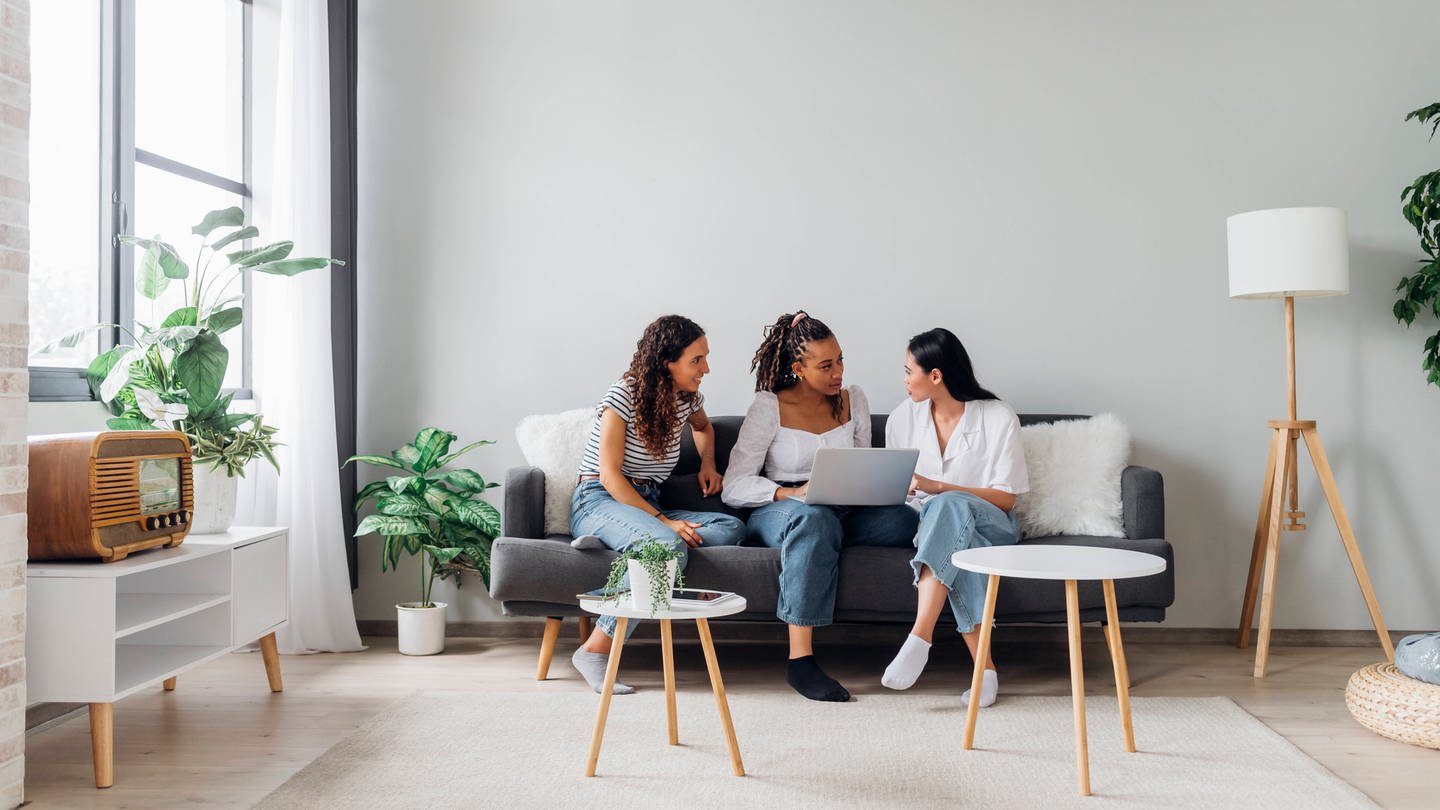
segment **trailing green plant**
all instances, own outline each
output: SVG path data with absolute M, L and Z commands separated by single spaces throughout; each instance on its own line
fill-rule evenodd
M 1420 237 L 1421 250 L 1428 257 L 1420 260 L 1421 267 L 1417 272 L 1402 279 L 1396 289 L 1403 294 L 1393 305 L 1394 316 L 1409 327 L 1422 310 L 1428 310 L 1435 318 L 1440 319 L 1440 169 L 1422 175 L 1402 191 L 1403 215 Z M 1440 330 L 1426 338 L 1423 350 L 1422 367 L 1430 384 L 1440 386 Z M 1440 101 L 1410 112 L 1404 120 L 1418 119 L 1422 125 L 1430 124 L 1432 141 L 1440 125 Z
M 429 426 L 418 431 L 415 440 L 386 455 L 361 454 L 350 457 L 345 463 L 358 462 L 399 471 L 363 487 L 355 496 L 356 512 L 372 501 L 376 512 L 361 519 L 354 536 L 378 534 L 383 538 L 382 571 L 397 569 L 401 554 L 419 555 L 421 564 L 421 607 L 432 607 L 431 593 L 436 577 L 453 576 L 459 586 L 461 572 L 479 573 L 488 590 L 491 546 L 501 530 L 500 515 L 494 506 L 483 500 L 483 492 L 500 485 L 486 482 L 480 475 L 469 469 L 445 469 L 451 462 L 475 448 L 495 443 L 487 440 L 476 441 L 451 454 L 449 450 L 457 434 Z
M 291 258 L 293 243 L 286 240 L 250 249 L 240 245 L 259 236 L 259 228 L 246 224 L 243 209 L 232 207 L 208 212 L 190 233 L 200 239 L 192 268 L 171 242 L 126 235 L 118 237 L 121 242 L 143 250 L 135 270 L 136 290 L 141 297 L 156 302 L 174 282 L 182 286 L 184 300 L 157 325 L 136 324 L 138 334 L 120 324 L 102 323 L 76 330 L 40 349 L 42 354 L 61 346 L 74 347 L 86 335 L 100 329 L 118 329 L 126 339 L 94 359 L 85 371 L 90 390 L 113 413 L 106 426 L 116 430 L 176 429 L 188 435 L 196 461 L 241 477 L 246 463 L 262 457 L 278 470 L 273 427 L 264 425 L 260 414 L 230 412 L 232 395 L 221 393 L 230 355 L 220 336 L 243 322 L 243 295 L 233 287 L 251 272 L 290 276 L 344 262 L 326 258 Z
M 612 561 L 604 588 L 607 601 L 617 600 L 621 593 L 628 570 L 628 563 L 633 560 L 640 564 L 649 576 L 651 615 L 655 615 L 660 606 L 668 604 L 672 587 L 684 588 L 684 572 L 677 567 L 675 583 L 669 582 L 666 569 L 669 562 L 680 558 L 678 540 L 668 543 L 650 536 L 645 540 L 623 551 Z

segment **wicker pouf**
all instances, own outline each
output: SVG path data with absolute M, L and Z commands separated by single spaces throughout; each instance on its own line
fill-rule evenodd
M 1363 726 L 1383 736 L 1417 746 L 1440 749 L 1440 687 L 1404 675 L 1393 664 L 1386 662 L 1367 666 L 1352 674 L 1346 689 L 1346 703 L 1353 717 Z

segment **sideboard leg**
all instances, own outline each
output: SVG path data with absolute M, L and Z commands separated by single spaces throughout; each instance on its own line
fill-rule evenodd
M 279 656 L 275 636 L 273 632 L 259 639 L 260 647 L 271 692 L 283 692 L 283 684 Z
M 173 691 L 176 687 L 177 681 L 177 677 L 173 676 L 172 677 L 164 680 L 163 683 L 163 689 L 166 691 Z
M 96 788 L 107 788 L 113 785 L 113 703 L 90 703 L 89 708 L 89 716 L 91 732 L 92 752 Z

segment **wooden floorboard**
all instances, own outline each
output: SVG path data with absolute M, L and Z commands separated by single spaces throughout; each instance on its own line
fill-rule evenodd
M 399 656 L 392 638 L 367 638 L 370 649 L 360 653 L 281 657 L 286 693 L 270 694 L 259 654 L 226 655 L 184 676 L 173 693 L 154 688 L 115 705 L 115 786 L 104 791 L 93 788 L 85 713 L 31 732 L 26 743 L 26 797 L 34 808 L 248 807 L 399 697 L 424 689 L 551 691 L 584 688 L 567 661 L 575 646 L 574 623 L 567 621 L 546 683 L 534 681 L 537 639 L 451 638 L 446 654 L 424 658 Z M 1269 678 L 1252 679 L 1253 652 L 1224 645 L 1146 643 L 1127 646 L 1133 696 L 1227 696 L 1382 806 L 1397 808 L 1435 807 L 1440 791 L 1440 752 L 1386 740 L 1358 726 L 1346 711 L 1342 691 L 1351 672 L 1382 657 L 1378 645 L 1359 647 L 1273 646 Z M 1064 644 L 1006 642 L 1002 628 L 994 646 L 1003 695 L 1069 695 L 1068 666 Z M 782 644 L 724 640 L 724 625 L 716 625 L 717 644 L 730 699 L 741 700 L 747 691 L 786 692 Z M 894 644 L 826 645 L 821 630 L 816 652 L 823 666 L 857 695 L 883 693 L 878 678 L 904 635 L 898 628 Z M 969 656 L 954 637 L 939 642 L 915 691 L 957 694 L 968 686 Z M 659 645 L 643 639 L 627 647 L 622 671 L 625 681 L 639 688 L 661 689 Z M 1113 694 L 1113 676 L 1099 632 L 1087 628 L 1085 659 L 1087 694 Z M 676 643 L 677 686 L 682 690 L 709 690 L 699 644 Z M 1136 716 L 1137 740 L 1143 750 L 1143 721 Z

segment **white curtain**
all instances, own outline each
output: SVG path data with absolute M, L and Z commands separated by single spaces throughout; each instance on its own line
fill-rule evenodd
M 278 428 L 280 476 L 266 463 L 252 464 L 238 492 L 237 525 L 279 525 L 289 527 L 290 624 L 276 638 L 283 653 L 363 650 L 356 625 L 349 580 L 339 483 L 331 351 L 330 275 L 349 268 L 310 271 L 291 278 L 255 274 L 247 315 L 251 321 L 254 391 L 265 422 Z M 254 186 L 255 220 L 265 242 L 289 239 L 295 243 L 294 256 L 330 256 L 330 157 L 328 37 L 325 0 L 261 0 L 255 4 Z

